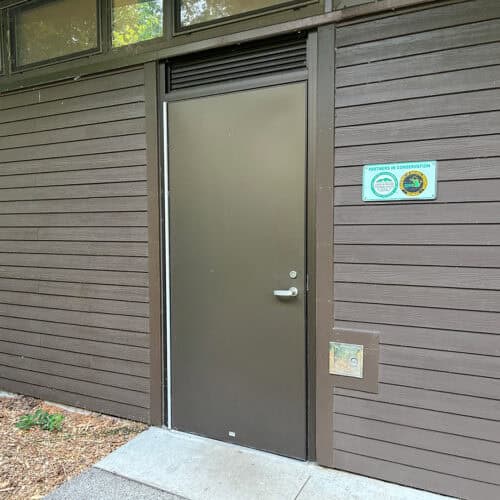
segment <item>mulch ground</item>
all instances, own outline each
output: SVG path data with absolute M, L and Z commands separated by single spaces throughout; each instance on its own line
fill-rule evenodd
M 138 423 L 92 413 L 84 414 L 67 411 L 32 398 L 22 397 L 20 398 L 0 398 L 0 499 L 18 500 L 37 499 L 41 498 L 63 482 L 76 475 L 131 439 L 147 427 Z M 35 428 L 28 431 L 18 429 L 14 426 L 22 415 L 34 412 L 39 407 L 51 413 L 62 413 L 65 417 L 61 432 L 50 432 Z

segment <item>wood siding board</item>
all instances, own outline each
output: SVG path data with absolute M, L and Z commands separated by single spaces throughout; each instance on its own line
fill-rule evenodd
M 111 387 L 103 385 L 51 375 L 43 373 L 43 381 L 52 388 L 84 395 L 85 396 L 96 397 L 120 403 L 130 404 L 144 408 L 148 408 L 149 397 L 145 394 L 141 392 Z M 40 383 L 40 374 L 32 371 L 9 367 L 5 365 L 1 365 L 2 376 L 12 380 L 28 383 Z
M 63 228 L 43 227 L 34 228 L 24 227 L 7 227 L 0 228 L 0 241 L 14 241 L 18 240 L 27 241 L 60 241 L 89 243 L 98 242 L 104 242 L 143 243 L 147 242 L 146 228 L 131 226 L 133 227 L 93 227 L 89 228 L 85 227 L 73 227 Z
M 399 245 L 338 245 L 335 259 L 337 263 L 372 264 L 388 264 L 427 265 L 431 263 L 436 266 L 459 267 L 474 267 L 495 268 L 499 266 L 500 253 L 498 246 L 480 246 L 424 245 L 412 245 L 410 254 L 407 250 L 408 245 L 403 243 Z M 460 291 L 454 291 L 454 297 L 458 299 L 462 296 Z M 475 309 L 473 301 L 469 303 L 471 309 Z M 498 302 L 495 303 L 493 310 L 498 310 Z M 445 290 L 445 294 L 450 292 Z
M 500 134 L 490 134 L 492 135 L 437 139 L 409 142 L 382 144 L 376 144 L 336 148 L 337 161 L 339 166 L 361 165 L 369 163 L 398 162 L 403 158 L 409 161 L 419 161 L 431 158 L 435 160 L 445 160 L 453 158 L 461 159 L 500 156 Z
M 57 402 L 107 414 L 140 421 L 147 422 L 149 418 L 149 409 L 133 405 L 118 403 L 109 400 L 96 398 L 59 390 L 32 383 L 27 383 L 8 379 L 2 376 L 0 379 L 0 386 L 11 392 L 24 394 L 33 396 L 50 401 Z
M 48 362 L 59 363 L 63 362 L 74 367 L 88 368 L 89 372 L 95 370 L 104 373 L 108 373 L 119 379 L 123 376 L 138 377 L 143 380 L 149 380 L 150 375 L 149 366 L 144 363 L 139 363 L 134 361 L 117 359 L 72 352 L 61 349 L 49 349 L 39 346 L 33 347 L 29 344 L 22 344 L 14 339 L 13 342 L 1 342 L 2 351 L 7 354 L 11 354 L 17 357 L 25 357 L 30 354 L 34 356 L 39 360 Z
M 119 121 L 124 121 L 136 119 L 141 120 L 144 115 L 144 103 L 134 103 L 132 104 L 123 104 L 119 106 L 110 106 L 106 108 L 91 109 L 87 111 L 82 111 L 36 119 L 20 120 L 4 123 L 0 123 L 0 138 L 5 147 L 9 147 L 8 138 L 12 139 L 12 144 L 27 144 L 30 139 L 26 134 L 34 134 L 31 145 L 52 143 L 56 130 L 61 133 L 61 137 L 72 137 L 77 134 L 85 136 L 83 132 L 88 132 L 88 136 L 98 134 L 97 124 L 107 124 L 107 127 L 100 128 L 100 132 L 112 129 L 110 124 Z
M 500 75 L 500 65 L 484 67 L 482 69 L 474 68 L 412 77 L 399 80 L 391 80 L 378 83 L 370 83 L 340 88 L 336 92 L 337 107 L 342 107 L 398 100 L 403 100 L 416 98 L 483 90 L 497 88 Z
M 145 122 L 144 118 L 132 118 L 123 120 L 64 128 L 56 131 L 52 130 L 16 135 L 12 135 L 5 137 L 0 137 L 0 151 L 9 151 L 15 148 L 26 148 L 49 145 L 58 144 L 104 138 L 117 137 L 144 133 L 145 129 Z
M 119 151 L 96 154 L 53 158 L 49 159 L 36 159 L 19 162 L 4 162 L 0 160 L 0 176 L 27 174 L 33 174 L 49 172 L 68 172 L 74 170 L 85 170 L 103 168 L 110 168 L 132 166 L 142 166 L 146 164 L 145 150 L 136 150 L 123 152 Z
M 454 353 L 428 349 L 419 349 L 403 346 L 382 345 L 380 349 L 380 360 L 383 364 L 445 372 L 493 378 L 500 378 L 500 361 L 498 357 L 487 355 L 479 355 L 467 353 Z
M 62 213 L 66 214 L 75 213 L 116 212 L 143 212 L 147 210 L 147 197 L 135 196 L 131 197 L 121 197 L 99 198 L 64 200 L 40 200 L 34 201 L 26 200 L 22 201 L 0 202 L 0 214 L 39 214 L 46 213 L 55 214 Z
M 390 457 L 393 462 L 451 475 L 460 478 L 464 478 L 487 482 L 487 483 L 499 485 L 500 469 L 499 465 L 486 462 L 479 464 L 474 464 L 472 460 L 450 455 L 442 456 L 436 452 L 424 450 L 416 447 L 409 447 L 368 438 L 335 432 L 335 438 L 340 450 L 346 451 L 375 458 L 386 459 Z
M 73 271 L 105 271 L 109 276 L 116 277 L 115 271 L 123 271 L 129 273 L 146 273 L 144 267 L 147 262 L 144 257 L 103 256 L 87 255 L 60 255 L 20 253 L 7 253 L 1 254 L 2 262 L 5 266 L 5 276 L 16 278 L 16 276 L 11 276 L 7 267 L 41 268 L 42 265 L 55 269 Z M 131 281 L 141 280 L 140 276 L 133 277 L 129 274 Z M 48 278 L 39 278 L 50 280 L 50 274 L 45 273 Z M 92 273 L 82 273 L 83 276 L 88 275 L 92 276 Z M 109 262 L 113 262 L 108 266 L 105 265 Z M 58 265 L 58 258 L 60 258 L 60 265 Z M 22 276 L 19 276 L 20 279 L 26 279 Z M 36 269 L 31 271 L 36 274 Z M 126 267 L 128 263 L 131 267 Z M 26 269 L 26 273 L 31 272 Z
M 50 254 L 73 255 L 113 256 L 136 257 L 147 257 L 147 245 L 143 243 L 125 242 L 127 243 L 103 242 L 71 242 L 59 241 L 55 242 L 47 241 L 16 241 L 0 240 L 0 253 L 31 254 Z
M 85 312 L 95 312 L 109 314 L 118 314 L 130 316 L 144 317 L 148 317 L 149 313 L 147 304 L 136 302 L 130 302 L 115 300 L 94 299 L 88 298 L 47 295 L 36 293 L 24 293 L 0 291 L 0 303 L 5 304 L 15 304 L 52 309 L 64 309 Z
M 145 287 L 115 286 L 109 285 L 91 285 L 83 283 L 74 283 L 52 282 L 32 280 L 12 279 L 0 278 L 0 290 L 4 292 L 8 291 L 13 292 L 35 293 L 42 295 L 71 297 L 97 299 L 106 299 L 116 301 L 122 301 L 128 303 L 147 303 L 149 300 L 149 290 Z
M 416 245 L 446 245 L 496 247 L 500 245 L 499 224 L 462 224 L 446 225 L 436 224 L 434 225 L 420 225 Z M 372 225 L 342 225 L 336 226 L 336 239 L 338 244 L 397 245 L 406 245 L 410 243 L 408 237 L 399 225 L 381 225 L 376 223 Z M 397 209 L 404 208 L 398 204 Z M 381 222 L 377 218 L 374 222 Z
M 136 182 L 125 182 L 94 184 L 86 185 L 55 186 L 25 188 L 0 189 L 0 202 L 5 201 L 18 201 L 74 199 L 79 199 L 136 196 L 146 196 L 146 183 L 143 181 Z
M 495 42 L 485 44 L 462 47 L 422 54 L 403 57 L 342 68 L 337 69 L 337 88 L 396 79 L 412 77 L 423 75 L 434 74 L 438 71 L 443 72 L 462 70 L 466 68 L 480 68 L 500 63 L 500 43 Z M 489 32 L 498 34 L 495 30 Z
M 2 329 L 2 348 L 7 353 L 24 355 L 36 359 L 58 362 L 65 360 L 67 364 L 73 363 L 78 366 L 90 368 L 97 368 L 104 371 L 111 371 L 147 377 L 149 373 L 149 369 L 147 365 L 147 349 L 133 346 L 115 345 L 102 341 L 97 342 L 85 340 L 61 337 L 53 335 L 38 335 L 27 332 L 10 332 Z M 14 335 L 20 336 L 17 340 Z
M 1 316 L 2 327 L 0 330 L 3 338 L 15 341 L 17 335 L 25 340 L 19 340 L 20 343 L 28 343 L 39 346 L 49 341 L 42 336 L 57 336 L 55 345 L 59 345 L 61 350 L 72 350 L 63 346 L 74 346 L 78 349 L 92 349 L 89 354 L 99 354 L 100 343 L 117 344 L 116 356 L 125 360 L 137 360 L 143 362 L 144 351 L 135 349 L 149 347 L 148 336 L 140 332 L 123 331 L 114 329 L 74 325 L 69 328 L 67 324 L 48 321 L 44 321 L 6 316 Z M 113 345 L 108 348 L 113 349 Z
M 336 414 L 336 429 L 343 434 L 350 434 L 361 437 L 371 438 L 381 441 L 419 448 L 426 450 L 492 463 L 498 465 L 500 458 L 498 454 L 498 444 L 493 442 L 475 439 L 459 435 L 433 431 L 427 429 L 415 428 L 410 426 L 367 419 L 348 415 Z
M 139 392 L 148 393 L 149 389 L 149 380 L 146 378 L 141 378 L 124 374 L 117 374 L 113 372 L 107 372 L 91 369 L 77 367 L 72 364 L 65 364 L 63 355 L 57 363 L 30 358 L 23 355 L 15 355 L 0 353 L 0 365 L 27 370 L 39 372 L 41 374 L 46 374 L 64 377 L 107 386 L 133 390 Z
M 492 290 L 500 290 L 500 269 L 465 268 L 430 266 L 415 266 L 356 264 L 335 264 L 336 282 L 370 283 L 421 286 L 477 289 Z
M 1 329 L 1 341 L 2 351 L 8 354 L 31 357 L 29 358 L 79 366 L 85 368 L 97 369 L 114 373 L 122 373 L 145 378 L 149 377 L 149 367 L 146 363 L 144 353 L 147 349 L 132 348 L 128 349 L 124 348 L 116 349 L 116 346 L 110 345 L 106 342 L 96 342 L 76 340 L 68 340 L 63 337 L 49 338 L 45 336 L 14 330 L 7 330 Z M 109 357 L 110 354 L 116 357 Z
M 115 241 L 126 242 L 147 242 L 147 228 L 138 226 L 126 227 L 119 226 L 109 227 L 96 227 L 94 226 L 89 228 L 83 227 L 62 228 L 52 227 L 40 227 L 37 232 L 37 239 L 49 241 L 55 240 L 60 241 L 96 241 L 111 242 Z
M 494 379 L 490 377 L 483 377 L 423 369 L 419 369 L 390 365 L 381 364 L 380 369 L 380 380 L 385 383 L 389 384 L 420 388 L 431 390 L 436 390 L 452 394 L 467 395 L 478 398 L 485 398 L 498 401 L 500 398 L 500 384 Z
M 2 189 L 24 187 L 51 186 L 60 186 L 76 184 L 84 184 L 141 181 L 145 179 L 146 166 L 132 166 L 130 167 L 118 167 L 110 169 L 94 169 L 65 172 L 49 173 L 44 173 L 33 175 L 18 175 L 2 177 Z
M 59 281 L 64 282 L 75 282 L 87 284 L 92 284 L 117 285 L 139 287 L 147 287 L 149 282 L 147 273 L 135 272 L 120 272 L 114 271 L 92 270 L 65 269 L 53 268 L 18 267 L 12 266 L 0 266 L 0 278 L 37 280 L 55 282 Z
M 439 29 L 413 34 L 398 36 L 371 42 L 357 44 L 353 46 L 338 49 L 336 55 L 337 68 L 366 63 L 372 63 L 379 60 L 427 53 L 459 47 L 466 45 L 476 45 L 500 40 L 500 19 L 493 19 L 459 26 Z M 500 17 L 500 10 L 497 15 Z
M 336 143 L 338 147 L 404 142 L 433 139 L 437 137 L 442 138 L 454 138 L 487 135 L 500 128 L 500 111 L 495 111 L 470 114 L 464 114 L 449 116 L 406 120 L 363 125 L 348 126 L 336 129 Z
M 115 91 L 122 88 L 126 88 L 134 86 L 143 85 L 144 81 L 144 73 L 142 67 L 135 70 L 128 70 L 107 75 L 85 77 L 75 82 L 71 82 L 60 84 L 49 85 L 39 89 L 16 92 L 2 96 L 0 110 L 4 110 L 12 108 L 39 104 L 43 102 L 56 101 L 56 104 L 61 101 L 72 97 L 95 94 L 107 91 Z
M 84 140 L 78 140 L 71 142 L 65 142 L 57 144 L 53 144 L 34 146 L 29 146 L 25 148 L 4 149 L 2 153 L 2 158 L 6 161 L 18 161 L 58 157 L 61 156 L 81 155 L 89 152 L 98 153 L 120 150 L 128 150 L 145 149 L 144 133 L 132 133 L 131 134 L 118 136 Z
M 376 395 L 338 388 L 335 389 L 335 394 L 345 396 L 362 399 L 366 399 L 399 405 L 407 407 L 407 412 L 411 412 L 413 408 L 418 408 L 436 411 L 454 415 L 458 415 L 496 421 L 500 421 L 500 406 L 497 400 L 468 396 L 469 395 L 453 394 L 440 391 L 382 383 L 379 386 L 379 393 Z M 493 441 L 498 441 L 498 435 L 491 435 L 489 439 Z
M 144 69 L 138 68 L 0 96 L 0 366 L 0 387 L 124 417 L 149 421 L 150 394 L 149 279 L 147 174 Z
M 75 311 L 71 310 L 39 307 L 0 303 L 0 315 L 4 315 L 38 320 L 43 321 L 50 321 L 72 325 L 92 326 L 105 328 L 112 324 L 117 330 L 132 331 L 140 333 L 148 333 L 148 319 L 139 317 L 81 311 Z
M 96 285 L 80 283 L 74 284 L 70 283 L 52 282 L 42 282 L 38 283 L 38 294 L 59 295 L 77 297 L 86 297 L 94 299 L 106 299 L 126 302 L 129 304 L 137 302 L 142 303 L 149 303 L 149 287 L 116 286 L 108 285 Z M 0 284 L 0 289 L 4 286 Z
M 32 226 L 39 227 L 105 227 L 109 226 L 114 227 L 147 227 L 147 214 L 144 212 L 124 212 L 108 213 L 103 212 L 99 213 L 85 213 L 81 214 L 77 213 L 69 214 L 50 214 L 6 215 L 0 215 L 0 227 L 28 227 Z
M 500 356 L 500 344 L 498 341 L 498 337 L 490 334 L 482 334 L 457 330 L 446 330 L 431 328 L 423 328 L 414 326 L 388 325 L 384 325 L 381 334 L 381 342 L 387 345 L 414 347 L 426 349 L 430 346 L 434 349 L 442 351 L 442 356 L 446 359 L 446 352 L 469 353 L 483 355 Z M 377 331 L 381 329 L 380 325 L 373 323 L 361 323 L 354 321 L 344 321 L 338 320 L 336 324 L 341 328 L 354 329 L 365 329 Z
M 458 7 L 454 4 L 441 6 L 437 5 L 428 9 L 422 9 L 415 12 L 401 13 L 370 21 L 362 22 L 338 28 L 337 41 L 337 47 L 342 47 L 348 45 L 353 45 L 417 33 L 440 29 L 447 27 L 463 25 L 500 17 L 500 6 L 496 0 L 480 0 L 476 2 L 462 2 Z
M 361 472 L 365 475 L 414 487 L 433 491 L 446 495 L 452 495 L 458 498 L 466 498 L 488 500 L 496 500 L 498 496 L 498 485 L 489 484 L 455 476 L 448 475 L 425 469 L 395 463 L 388 457 L 384 460 L 346 452 L 338 451 L 338 468 L 351 472 L 357 473 Z
M 347 302 L 337 301 L 335 318 L 346 320 L 355 320 L 374 323 L 378 321 L 389 324 L 412 324 L 423 327 L 449 329 L 454 330 L 461 329 L 472 332 L 498 334 L 499 312 L 480 312 L 476 311 L 443 309 L 424 307 Z
M 337 300 L 345 302 L 374 303 L 397 305 L 410 305 L 418 307 L 428 307 L 465 310 L 498 312 L 498 305 L 500 301 L 500 291 L 457 289 L 452 290 L 445 288 L 418 287 L 406 286 L 367 284 L 363 283 L 336 283 L 335 290 Z
M 144 132 L 144 106 L 142 102 L 134 105 L 124 105 L 117 107 L 112 107 L 102 110 L 91 110 L 87 112 L 77 112 L 67 115 L 60 115 L 44 118 L 44 121 L 24 120 L 0 124 L 0 149 L 5 149 L 66 142 L 95 138 L 110 137 Z
M 9 135 L 16 132 L 16 130 L 21 130 L 27 133 L 31 131 L 46 130 L 53 128 L 58 128 L 56 124 L 61 123 L 66 119 L 68 126 L 72 126 L 76 123 L 85 123 L 89 118 L 93 120 L 100 116 L 105 117 L 108 112 L 110 117 L 119 116 L 122 109 L 143 110 L 141 117 L 144 116 L 144 97 L 142 87 L 138 86 L 87 96 L 82 96 L 58 101 L 56 106 L 53 102 L 42 103 L 37 105 L 29 105 L 8 110 L 3 110 L 0 116 L 0 125 L 1 135 Z M 15 127 L 9 130 L 9 126 Z M 73 118 L 76 122 L 72 122 Z
M 131 272 L 147 272 L 147 257 L 107 256 L 99 256 L 93 255 L 87 256 L 58 254 L 60 255 L 25 253 L 0 253 L 0 260 L 4 266 L 43 267 L 49 267 L 65 269 L 89 269 L 114 271 L 115 270 Z
M 468 437 L 482 442 L 486 444 L 491 442 L 496 448 L 500 442 L 500 421 L 491 420 L 436 411 L 427 409 L 411 408 L 402 405 L 385 402 L 335 395 L 335 408 L 336 414 L 367 419 L 371 421 L 392 423 L 420 430 L 426 430 Z
M 341 207 L 335 208 L 335 225 L 369 225 L 381 221 L 395 225 L 408 224 L 420 224 L 424 221 L 435 224 L 494 224 L 499 222 L 500 202 L 472 202 L 453 204 L 442 203 L 422 204 L 402 204 L 396 211 L 390 205 L 382 204 Z M 427 243 L 427 241 L 422 241 L 418 243 Z
M 400 121 L 411 119 L 420 119 L 458 115 L 464 114 L 496 111 L 500 109 L 500 89 L 497 85 L 497 88 L 475 91 L 465 89 L 463 92 L 426 97 L 411 98 L 403 100 L 391 101 L 344 107 L 336 109 L 336 120 L 338 127 L 373 124 L 385 122 Z

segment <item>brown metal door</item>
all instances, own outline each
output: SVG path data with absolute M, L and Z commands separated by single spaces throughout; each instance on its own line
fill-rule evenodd
M 305 229 L 306 153 L 306 83 L 284 85 L 185 100 L 168 104 L 170 207 L 172 422 L 174 428 L 302 459 L 306 457 Z M 273 292 L 288 293 L 295 286 L 298 296 L 278 297 Z

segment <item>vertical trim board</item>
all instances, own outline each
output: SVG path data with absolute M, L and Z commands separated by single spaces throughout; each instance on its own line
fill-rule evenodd
M 161 427 L 163 423 L 163 344 L 162 321 L 162 291 L 161 268 L 160 182 L 159 139 L 160 126 L 158 85 L 159 79 L 158 66 L 157 62 L 150 62 L 145 65 L 146 126 L 148 197 L 148 261 L 150 300 L 150 359 L 151 371 L 150 378 L 151 410 L 150 423 Z
M 335 31 L 333 26 L 326 26 L 318 29 L 318 64 L 316 145 L 315 171 L 316 221 L 316 288 L 315 292 L 316 302 L 316 450 L 318 463 L 331 467 L 335 465 L 334 456 L 332 399 L 332 382 L 328 372 L 328 349 L 333 331 L 333 291 L 332 287 L 333 277 L 333 214 L 334 144 L 334 57 Z

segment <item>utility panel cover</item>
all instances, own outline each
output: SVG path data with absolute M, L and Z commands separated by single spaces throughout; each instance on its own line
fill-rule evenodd
M 437 161 L 425 161 L 423 162 L 416 162 L 385 164 L 365 165 L 363 171 L 362 194 L 362 200 L 367 202 L 376 201 L 384 201 L 430 199 L 435 199 L 437 195 Z

